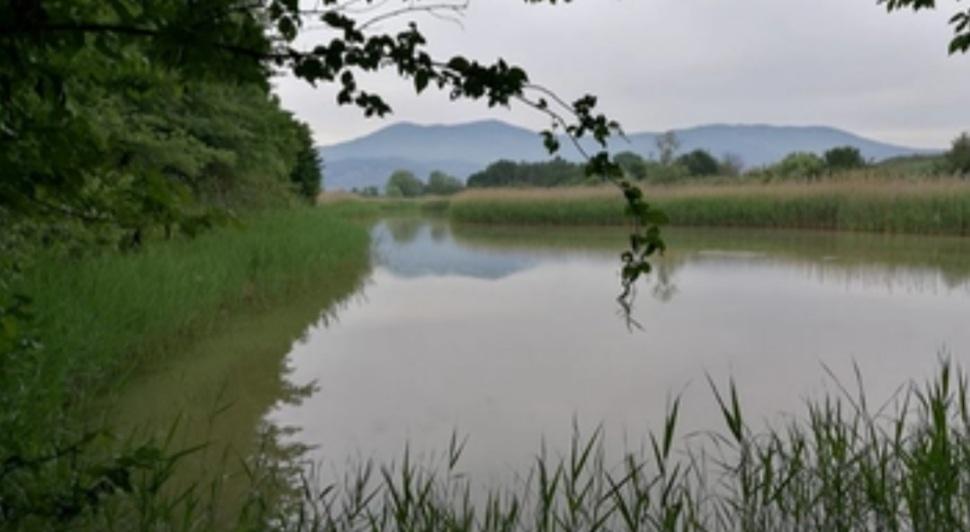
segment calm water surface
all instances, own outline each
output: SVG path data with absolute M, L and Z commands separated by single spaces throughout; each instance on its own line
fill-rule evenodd
M 970 240 L 782 231 L 722 230 L 669 230 L 670 253 L 638 295 L 635 317 L 643 329 L 631 331 L 618 312 L 618 252 L 624 244 L 623 229 L 537 229 L 452 226 L 441 220 L 400 219 L 380 221 L 373 229 L 375 264 L 369 280 L 347 303 L 316 324 L 259 348 L 233 365 L 234 381 L 220 388 L 209 382 L 186 388 L 185 379 L 204 356 L 160 370 L 141 387 L 144 404 L 157 406 L 150 389 L 179 387 L 185 408 L 227 400 L 244 404 L 225 439 L 251 439 L 257 431 L 274 431 L 283 444 L 294 444 L 327 470 L 338 473 L 349 459 L 399 459 L 407 441 L 416 455 L 444 449 L 453 431 L 469 437 L 463 469 L 486 479 L 497 479 L 530 463 L 544 441 L 551 450 L 564 449 L 575 424 L 585 433 L 602 424 L 609 448 L 639 448 L 648 429 L 659 427 L 669 399 L 681 394 L 684 431 L 721 427 L 706 375 L 722 386 L 733 376 L 750 422 L 779 424 L 787 413 L 800 412 L 804 399 L 834 388 L 825 368 L 854 388 L 853 363 L 860 367 L 871 404 L 888 400 L 899 385 L 931 376 L 942 353 L 967 366 L 970 361 Z M 233 343 L 217 343 L 210 350 L 253 350 L 254 339 L 278 330 L 284 312 L 262 324 L 254 322 L 227 334 Z M 219 400 L 199 399 L 219 388 Z

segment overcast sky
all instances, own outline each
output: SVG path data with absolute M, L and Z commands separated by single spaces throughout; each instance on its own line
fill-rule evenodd
M 526 68 L 532 80 L 552 88 L 571 99 L 588 92 L 599 96 L 602 110 L 622 123 L 626 131 L 656 131 L 712 123 L 764 123 L 784 125 L 830 125 L 880 140 L 918 147 L 944 147 L 960 130 L 970 130 L 970 55 L 948 56 L 946 50 L 952 32 L 946 21 L 960 5 L 953 0 L 942 0 L 937 12 L 887 14 L 874 0 L 576 0 L 570 5 L 531 6 L 520 0 L 472 0 L 460 26 L 433 18 L 413 17 L 425 33 L 436 58 L 458 53 L 485 61 L 501 57 Z M 542 117 L 527 109 L 488 109 L 484 103 L 452 102 L 435 90 L 415 97 L 411 84 L 388 74 L 365 79 L 365 89 L 381 93 L 394 109 L 394 114 L 384 120 L 364 118 L 356 108 L 336 106 L 333 87 L 311 88 L 302 81 L 278 78 L 276 88 L 286 107 L 311 124 L 318 144 L 328 144 L 364 135 L 391 122 L 452 123 L 493 117 L 535 129 L 547 126 Z M 399 7 L 402 0 L 389 0 L 388 6 Z M 309 33 L 314 37 L 330 39 L 326 33 Z

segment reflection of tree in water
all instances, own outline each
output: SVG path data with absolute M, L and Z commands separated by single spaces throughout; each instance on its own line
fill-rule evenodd
M 652 295 L 661 301 L 669 301 L 677 294 L 676 273 L 689 263 L 694 265 L 724 263 L 786 266 L 803 271 L 817 282 L 889 287 L 917 291 L 970 288 L 970 239 L 951 237 L 932 237 L 767 229 L 699 228 L 669 228 L 666 233 L 668 254 L 654 263 L 654 269 L 648 281 Z M 626 230 L 620 227 L 489 227 L 454 225 L 452 230 L 455 240 L 463 246 L 498 251 L 521 251 L 553 258 L 576 253 L 614 258 L 625 244 Z
M 652 293 L 654 298 L 664 303 L 671 301 L 678 291 L 677 285 L 675 283 L 673 277 L 677 270 L 683 266 L 684 261 L 673 258 L 664 258 L 656 263 L 654 269 L 654 279 Z
M 429 223 L 427 219 L 416 217 L 409 217 L 407 218 L 396 218 L 385 220 L 384 223 L 394 242 L 398 244 L 405 244 L 413 242 L 420 233 L 423 227 Z
M 172 482 L 177 488 L 184 483 L 213 482 L 219 484 L 218 496 L 228 510 L 241 503 L 257 481 L 275 496 L 284 493 L 291 478 L 288 464 L 296 464 L 306 448 L 292 442 L 293 428 L 275 426 L 265 417 L 276 405 L 300 403 L 316 391 L 315 383 L 298 385 L 289 380 L 286 356 L 313 325 L 324 326 L 336 320 L 338 312 L 362 286 L 368 269 L 363 264 L 356 268 L 334 271 L 319 283 L 294 291 L 293 296 L 281 304 L 239 315 L 198 340 L 189 350 L 172 357 L 161 371 L 147 372 L 110 399 L 118 407 L 112 412 L 114 429 L 122 433 L 133 430 L 165 434 L 176 425 L 175 442 L 188 449 L 204 443 L 204 448 L 181 459 Z
M 443 242 L 449 237 L 449 230 L 448 225 L 445 221 L 439 220 L 435 220 L 430 222 L 431 229 L 430 232 L 431 237 L 434 242 Z

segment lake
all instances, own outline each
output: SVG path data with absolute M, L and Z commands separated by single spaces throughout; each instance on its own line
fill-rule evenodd
M 780 424 L 792 413 L 802 413 L 805 399 L 825 393 L 857 389 L 854 365 L 859 368 L 871 406 L 889 402 L 902 384 L 932 376 L 942 355 L 966 365 L 970 358 L 970 240 L 820 232 L 725 229 L 671 229 L 666 233 L 670 250 L 646 283 L 641 283 L 633 316 L 641 327 L 630 328 L 614 299 L 619 291 L 619 254 L 626 240 L 623 228 L 528 228 L 451 225 L 447 220 L 416 218 L 386 219 L 373 225 L 373 272 L 353 296 L 336 308 L 322 310 L 309 292 L 276 311 L 241 318 L 185 355 L 157 364 L 129 386 L 121 419 L 157 426 L 178 410 L 206 420 L 205 438 L 249 449 L 257 434 L 271 434 L 275 445 L 320 466 L 321 476 L 339 475 L 349 462 L 371 458 L 384 462 L 400 458 L 407 442 L 412 453 L 426 458 L 445 449 L 453 432 L 469 438 L 461 468 L 483 482 L 501 482 L 530 465 L 544 444 L 552 453 L 565 449 L 575 428 L 586 434 L 602 426 L 608 451 L 642 447 L 649 429 L 659 429 L 670 400 L 681 396 L 681 435 L 723 426 L 707 377 L 723 389 L 733 377 L 750 425 Z

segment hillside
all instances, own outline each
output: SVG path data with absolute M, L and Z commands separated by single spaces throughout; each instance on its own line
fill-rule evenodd
M 390 125 L 360 138 L 319 148 L 326 165 L 325 184 L 329 190 L 382 186 L 389 174 L 396 169 L 408 169 L 423 179 L 435 168 L 463 178 L 496 160 L 535 161 L 549 158 L 536 132 L 494 120 L 451 125 L 421 125 L 404 122 Z M 681 143 L 681 152 L 702 148 L 717 156 L 729 153 L 738 155 L 748 168 L 773 163 L 792 151 L 811 151 L 820 153 L 834 146 L 850 145 L 859 148 L 865 158 L 876 161 L 910 155 L 931 153 L 931 150 L 894 145 L 862 137 L 837 128 L 814 126 L 722 125 L 699 126 L 675 131 Z M 632 150 L 648 158 L 655 152 L 656 132 L 640 132 L 627 135 L 629 142 L 617 139 L 612 147 L 616 151 Z M 563 143 L 562 157 L 578 161 L 578 152 L 567 143 Z

